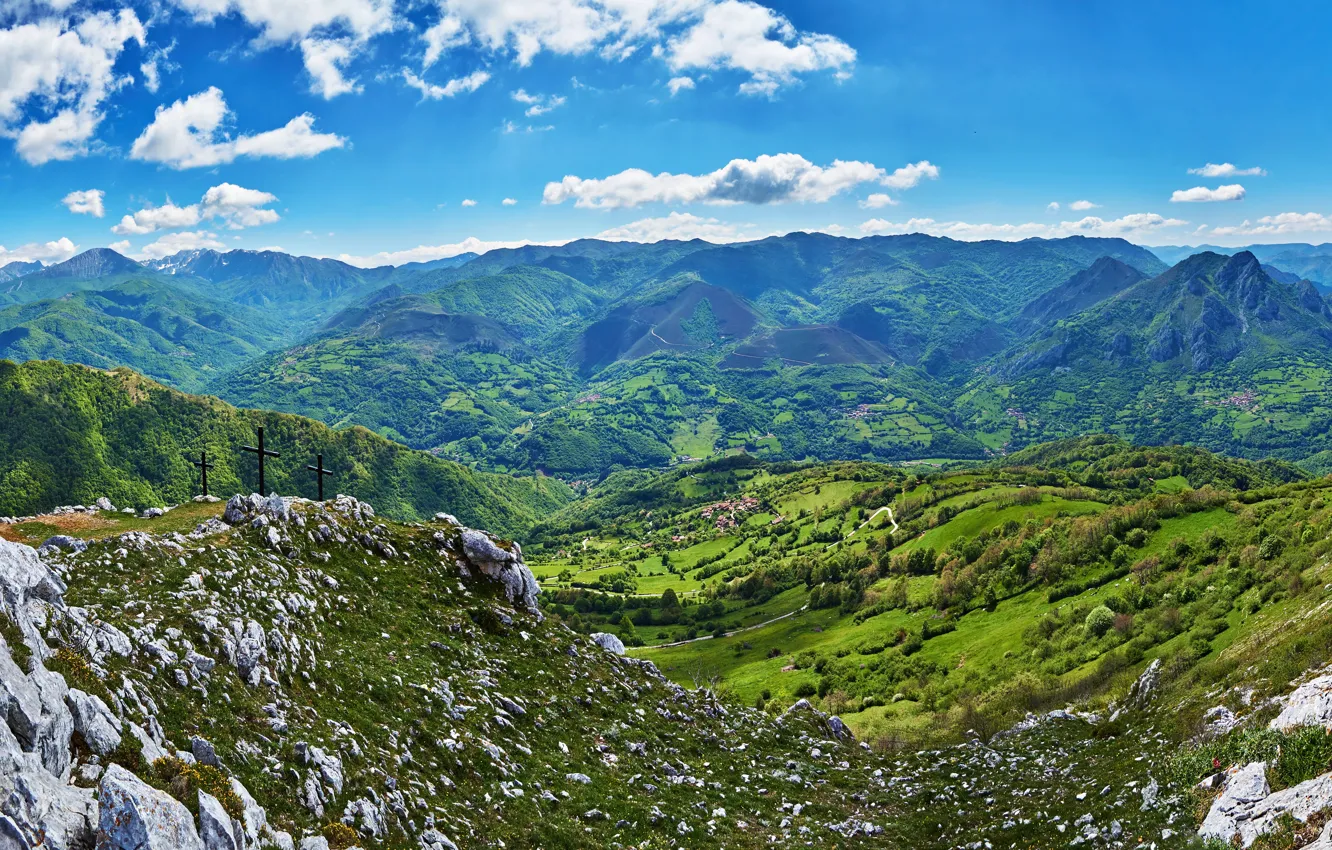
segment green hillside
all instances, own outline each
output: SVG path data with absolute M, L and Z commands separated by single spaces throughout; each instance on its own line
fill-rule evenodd
M 277 413 L 239 410 L 215 399 L 180 394 L 124 369 L 110 372 L 35 360 L 21 365 L 0 362 L 0 515 L 25 515 L 60 505 L 89 504 L 103 495 L 119 505 L 142 507 L 185 502 L 199 492 L 192 461 L 204 450 L 216 465 L 208 477 L 213 492 L 249 492 L 258 486 L 255 458 L 240 451 L 242 445 L 254 443 L 256 428 L 265 427 L 268 447 L 283 455 L 267 464 L 267 488 L 286 493 L 315 494 L 315 480 L 305 468 L 319 453 L 335 475 L 328 483 L 329 490 L 377 499 L 383 512 L 409 520 L 448 510 L 465 521 L 514 534 L 569 500 L 568 489 L 550 479 L 509 477 L 483 473 L 389 442 L 363 429 L 335 430 L 307 419 Z
M 256 309 L 201 297 L 196 293 L 181 290 L 153 278 L 139 276 L 96 291 L 77 291 L 55 300 L 32 302 L 0 309 L 0 357 L 16 361 L 53 359 L 101 368 L 126 367 L 187 391 L 201 391 L 209 380 L 267 352 L 287 338 L 288 330 L 281 318 Z
M 1326 390 L 1332 371 L 1332 308 L 1310 285 L 1291 286 L 1272 281 L 1251 254 L 1241 253 L 1232 258 L 1209 253 L 1194 256 L 1159 277 L 1142 282 L 1060 323 L 1043 338 L 1017 347 L 994 363 L 989 374 L 969 382 L 954 404 L 965 426 L 990 447 L 1018 446 L 1070 434 L 1110 431 L 1143 443 L 1186 441 L 1226 454 L 1298 460 L 1327 449 L 1332 410 Z
M 553 609 L 584 630 L 614 630 L 675 679 L 714 675 L 740 701 L 816 698 L 863 733 L 928 742 L 959 737 L 966 728 L 997 730 L 1027 711 L 1110 693 L 1147 660 L 1163 656 L 1180 678 L 1196 677 L 1222 650 L 1294 607 L 1318 604 L 1332 515 L 1324 502 L 1332 483 L 1312 480 L 1293 466 L 1229 460 L 1190 448 L 1136 448 L 1105 436 L 1035 447 L 999 464 L 952 472 L 910 471 L 871 464 L 773 465 L 739 458 L 656 475 L 621 473 L 536 527 L 526 550 Z M 1121 618 L 1090 636 L 1083 626 L 1092 610 L 1104 605 Z

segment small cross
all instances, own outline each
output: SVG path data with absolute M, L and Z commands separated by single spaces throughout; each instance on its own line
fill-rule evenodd
M 324 501 L 324 477 L 333 475 L 333 472 L 324 468 L 323 463 L 323 457 L 321 453 L 317 457 L 317 465 L 313 466 L 307 466 L 307 470 L 317 473 L 318 491 L 318 499 L 320 502 Z
M 265 446 L 264 427 L 258 428 L 258 446 L 243 446 L 241 450 L 256 454 L 259 462 L 259 493 L 264 496 L 265 486 L 265 458 L 270 457 L 277 458 L 281 456 L 277 453 L 266 450 Z
M 206 497 L 209 495 L 208 490 L 208 471 L 214 467 L 214 464 L 208 462 L 207 459 L 206 451 L 201 451 L 201 460 L 191 463 L 201 470 L 202 495 Z

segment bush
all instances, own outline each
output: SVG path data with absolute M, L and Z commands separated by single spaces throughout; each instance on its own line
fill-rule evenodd
M 815 695 L 817 691 L 815 685 L 809 682 L 803 682 L 794 689 L 794 695 L 798 698 L 807 698 Z
M 1086 629 L 1097 637 L 1104 635 L 1115 623 L 1115 613 L 1105 605 L 1099 605 L 1088 613 L 1085 622 Z
M 360 841 L 359 837 L 355 830 L 343 823 L 328 823 L 321 830 L 323 836 L 327 841 L 331 850 L 346 850 L 359 845 Z
M 217 768 L 205 765 L 188 763 L 181 759 L 169 756 L 158 760 L 152 764 L 152 784 L 186 805 L 189 810 L 197 814 L 198 806 L 198 792 L 202 790 L 217 799 L 229 816 L 238 820 L 243 816 L 243 805 L 226 775 Z

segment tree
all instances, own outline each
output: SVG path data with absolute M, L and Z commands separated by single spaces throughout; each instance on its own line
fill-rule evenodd
M 1115 623 L 1115 616 L 1113 611 L 1105 605 L 1099 605 L 1090 611 L 1086 618 L 1085 623 L 1087 630 L 1097 637 L 1104 635 Z

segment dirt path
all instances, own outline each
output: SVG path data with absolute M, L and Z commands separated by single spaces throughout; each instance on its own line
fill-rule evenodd
M 895 534 L 899 531 L 899 527 L 895 519 L 894 513 L 890 507 L 885 506 L 875 511 L 855 529 L 849 533 L 840 541 L 836 541 L 825 548 L 825 551 L 851 539 L 857 533 L 864 528 L 878 516 L 887 511 Z
M 742 628 L 728 631 L 724 636 L 730 636 L 761 628 L 791 617 L 806 610 L 809 605 L 804 605 L 799 609 L 763 622 Z M 708 635 L 686 640 L 643 647 L 647 649 L 653 649 L 675 647 L 697 642 L 715 639 L 713 635 Z

